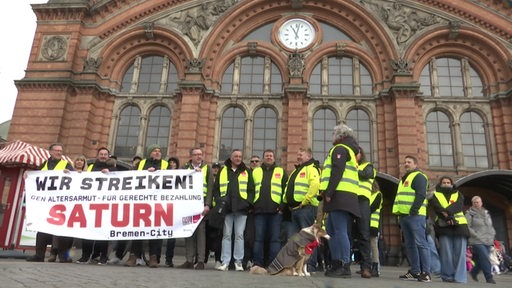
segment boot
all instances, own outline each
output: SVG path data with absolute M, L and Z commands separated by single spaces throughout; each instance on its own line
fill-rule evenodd
M 326 277 L 340 277 L 340 276 L 342 272 L 342 265 L 343 265 L 342 261 L 333 260 L 332 262 L 331 260 L 331 265 L 326 271 L 324 274 Z
M 156 268 L 158 267 L 158 263 L 157 256 L 155 255 L 151 255 L 150 258 L 149 263 L 149 267 L 152 268 Z
M 342 268 L 342 272 L 340 276 L 338 277 L 345 278 L 351 278 L 350 262 L 348 263 L 343 263 Z
M 372 277 L 370 270 L 367 268 L 362 268 L 361 271 L 361 278 L 367 278 L 367 279 Z
M 372 263 L 371 271 L 369 272 L 371 272 L 371 276 L 374 277 L 379 277 L 379 264 L 374 262 L 375 263 Z
M 129 259 L 125 262 L 124 266 L 130 267 L 134 267 L 136 266 L 136 262 L 137 258 L 134 254 L 130 254 Z

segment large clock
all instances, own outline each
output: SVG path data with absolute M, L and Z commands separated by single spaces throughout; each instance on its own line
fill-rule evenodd
M 303 49 L 307 47 L 312 44 L 315 38 L 315 29 L 313 25 L 309 22 L 304 19 L 300 18 L 293 18 L 283 23 L 279 29 L 278 34 L 278 38 L 283 46 L 289 49 L 298 50 Z

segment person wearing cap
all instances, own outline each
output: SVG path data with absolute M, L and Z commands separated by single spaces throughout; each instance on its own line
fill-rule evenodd
M 134 169 L 139 171 L 146 170 L 152 172 L 159 170 L 165 170 L 169 168 L 169 164 L 166 160 L 162 159 L 161 147 L 157 144 L 153 144 L 148 147 L 147 152 L 148 158 L 141 160 Z M 149 262 L 149 268 L 157 268 L 160 259 L 161 249 L 163 243 L 163 239 L 149 239 L 148 242 L 150 259 Z M 125 263 L 125 266 L 131 267 L 135 267 L 137 264 L 137 259 L 142 256 L 142 252 L 143 240 L 133 240 L 129 258 Z
M 205 222 L 207 221 L 203 218 L 201 222 L 197 227 L 192 236 L 185 239 L 185 254 L 186 262 L 185 262 L 177 268 L 204 270 L 206 258 L 206 227 Z M 203 186 L 204 208 L 202 216 L 206 216 L 208 213 L 212 204 L 212 197 L 213 177 L 210 166 L 203 161 L 203 153 L 202 149 L 198 147 L 195 147 L 189 150 L 191 159 L 184 165 L 183 169 L 189 169 L 203 173 Z M 197 263 L 194 268 L 194 258 L 197 252 Z

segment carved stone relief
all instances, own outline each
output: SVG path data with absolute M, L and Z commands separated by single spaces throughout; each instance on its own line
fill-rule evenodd
M 302 73 L 305 65 L 304 59 L 304 55 L 300 53 L 293 53 L 289 54 L 288 65 L 290 76 L 291 77 L 302 77 Z
M 48 36 L 43 36 L 42 47 L 40 51 L 39 60 L 42 61 L 66 61 L 66 56 L 68 49 L 68 44 L 69 36 L 47 35 Z
M 228 10 L 232 6 L 236 4 L 240 0 L 216 0 L 214 1 L 209 1 L 196 6 L 191 7 L 172 14 L 163 19 L 156 21 L 159 25 L 172 27 L 180 31 L 190 39 L 194 45 L 198 46 L 206 32 L 224 12 Z
M 361 4 L 376 13 L 376 14 L 392 32 L 398 45 L 401 46 L 410 39 L 417 33 L 425 29 L 429 26 L 440 23 L 447 23 L 447 21 L 436 15 L 425 11 L 422 11 L 415 7 L 408 6 L 409 3 L 405 3 L 397 0 L 361 0 Z

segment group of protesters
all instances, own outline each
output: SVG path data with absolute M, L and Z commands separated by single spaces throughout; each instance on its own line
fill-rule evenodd
M 185 262 L 177 268 L 203 270 L 211 252 L 215 255 L 215 269 L 222 271 L 245 271 L 256 265 L 274 272 L 288 260 L 276 257 L 283 245 L 302 229 L 317 224 L 325 228 L 331 239 L 314 245 L 307 266 L 308 273 L 323 271 L 326 277 L 352 278 L 351 265 L 356 260 L 359 265 L 358 273 L 361 278 L 379 277 L 380 266 L 378 244 L 383 197 L 375 180 L 377 171 L 366 158 L 363 149 L 358 145 L 353 129 L 341 123 L 333 128 L 333 145 L 322 165 L 314 158 L 311 148 L 300 148 L 297 152 L 297 162 L 291 174 L 276 163 L 274 151 L 270 149 L 264 151 L 261 159 L 257 154 L 250 157 L 250 165 L 244 164 L 242 150 L 234 149 L 223 163 L 207 164 L 204 160 L 203 149 L 197 147 L 190 149 L 190 160 L 181 167 L 178 158 L 163 159 L 160 145 L 149 145 L 146 158 L 134 163 L 134 170 L 192 169 L 203 174 L 203 219 L 191 237 L 185 238 Z M 466 249 L 470 244 L 476 263 L 470 273 L 473 280 L 478 281 L 477 274 L 483 270 L 487 283 L 495 283 L 484 256 L 489 254 L 489 241 L 495 234 L 489 214 L 482 206 L 482 199 L 476 195 L 472 200 L 473 205 L 464 215 L 462 194 L 458 192 L 450 177 L 442 177 L 429 203 L 427 198 L 428 178 L 418 167 L 418 158 L 408 154 L 404 159 L 405 174 L 400 180 L 391 212 L 397 216 L 403 237 L 410 269 L 399 279 L 426 282 L 431 282 L 431 260 L 426 230 L 427 208 L 432 208 L 435 217 L 434 226 L 439 244 L 442 281 L 465 283 L 467 276 L 465 257 Z M 164 239 L 150 239 L 147 243 L 149 260 L 145 261 L 143 240 L 120 241 L 90 240 L 82 239 L 82 256 L 75 263 L 119 264 L 127 253 L 128 258 L 123 265 L 132 267 L 146 265 L 153 268 L 159 267 Z M 62 144 L 51 144 L 49 157 L 40 170 L 99 171 L 107 173 L 116 169 L 107 148 L 99 148 L 95 163 L 87 164 L 84 156 L 78 157 L 73 165 L 62 159 Z M 36 239 L 36 254 L 26 260 L 44 262 L 47 244 L 55 247 L 48 261 L 72 262 L 68 252 L 73 242 L 72 238 L 38 232 Z M 176 240 L 170 237 L 166 240 L 165 265 L 172 268 Z M 109 247 L 114 247 L 115 255 L 109 259 Z

